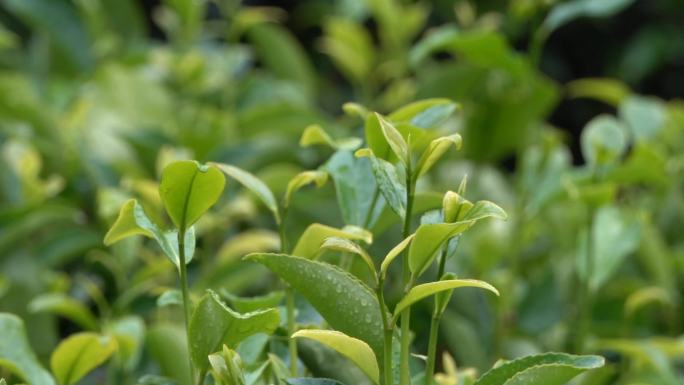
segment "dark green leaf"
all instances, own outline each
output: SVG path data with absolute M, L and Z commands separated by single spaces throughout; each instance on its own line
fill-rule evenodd
M 362 340 L 369 344 L 378 357 L 382 357 L 383 340 L 382 335 L 382 319 L 377 299 L 370 288 L 349 273 L 330 264 L 282 254 L 250 254 L 245 258 L 261 263 L 276 273 L 304 296 L 326 320 L 331 327 L 348 335 Z
M 221 300 L 217 294 L 209 289 L 196 307 L 189 324 L 190 350 L 192 359 L 196 366 L 203 370 L 209 366 L 208 355 L 220 350 L 223 344 L 235 349 L 236 345 L 249 336 L 256 333 L 271 333 L 279 326 L 280 318 L 278 309 L 267 309 L 244 314 L 237 313 L 226 306 Z
M 604 363 L 603 357 L 597 356 L 578 356 L 560 353 L 547 353 L 543 354 L 525 357 L 502 364 L 492 369 L 479 378 L 475 385 L 561 385 L 565 384 L 574 377 L 585 371 L 602 367 Z

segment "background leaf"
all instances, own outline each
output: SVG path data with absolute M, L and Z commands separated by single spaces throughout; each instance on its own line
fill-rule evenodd
M 31 348 L 28 341 L 23 321 L 19 318 L 11 314 L 5 313 L 0 313 L 0 330 L 2 330 L 2 338 L 0 338 L 0 366 L 4 367 L 24 380 L 29 385 L 56 385 L 48 371 L 43 368 Z
M 102 336 L 95 333 L 86 332 L 72 335 L 61 342 L 53 353 L 50 360 L 51 368 L 60 385 L 70 385 L 74 384 L 91 371 L 105 362 L 117 349 L 117 345 L 116 340 L 108 336 Z
M 561 385 L 565 384 L 572 378 L 585 371 L 602 367 L 604 363 L 603 357 L 597 356 L 578 356 L 560 353 L 548 353 L 540 355 L 529 356 L 504 363 L 483 374 L 474 385 L 496 385 L 513 384 L 517 385 L 528 384 Z

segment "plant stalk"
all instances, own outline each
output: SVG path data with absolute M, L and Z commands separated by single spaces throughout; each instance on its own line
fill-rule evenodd
M 577 353 L 583 352 L 585 348 L 586 338 L 591 325 L 591 314 L 593 303 L 591 284 L 593 275 L 595 258 L 593 254 L 594 242 L 593 230 L 595 210 L 592 204 L 588 209 L 586 254 L 585 258 L 586 268 L 586 274 L 581 288 L 579 302 L 579 317 L 578 334 L 576 340 L 577 344 L 575 348 Z
M 186 337 L 188 349 L 188 354 L 190 348 L 191 341 L 189 324 L 191 315 L 190 307 L 191 305 L 188 286 L 187 269 L 185 251 L 185 235 L 186 229 L 184 228 L 180 228 L 178 234 L 178 242 L 180 281 L 182 295 L 184 314 L 184 323 L 186 331 Z M 191 382 L 194 378 L 194 366 L 190 357 L 190 355 L 188 355 L 189 359 Z
M 409 356 L 410 354 L 410 322 L 411 308 L 409 305 L 401 314 L 401 339 L 400 370 L 400 385 L 409 385 L 410 381 Z M 415 185 L 415 181 L 412 177 L 412 172 L 410 164 L 406 172 L 407 200 L 406 210 L 402 236 L 404 240 L 410 235 Z M 403 258 L 402 284 L 405 295 L 410 289 L 411 275 L 409 267 L 409 256 L 408 251 L 404 251 Z
M 295 378 L 298 374 L 297 359 L 297 348 L 296 341 L 291 336 L 296 332 L 295 317 L 295 304 L 294 293 L 289 284 L 286 284 L 286 300 L 287 322 L 287 330 L 290 337 L 288 340 L 288 349 L 290 356 L 290 372 Z M 287 215 L 287 209 L 283 207 L 281 219 L 277 219 L 277 222 L 281 245 L 280 249 L 281 253 L 287 253 L 287 246 L 284 223 Z
M 383 325 L 384 344 L 383 357 L 383 378 L 382 385 L 393 385 L 392 360 L 393 327 L 392 321 L 388 319 L 387 310 L 384 299 L 384 293 L 383 291 L 384 281 L 382 277 L 377 277 L 378 285 L 376 289 L 376 294 L 379 303 Z
M 436 308 L 431 320 L 429 336 L 428 353 L 426 364 L 425 375 L 425 385 L 432 385 L 434 380 L 434 372 L 436 356 L 437 344 L 438 333 L 439 329 L 439 325 L 441 318 L 441 314 L 437 313 Z

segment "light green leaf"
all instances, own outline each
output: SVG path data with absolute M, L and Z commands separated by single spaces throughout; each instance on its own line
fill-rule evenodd
M 289 181 L 285 195 L 284 200 L 284 206 L 288 207 L 290 203 L 292 195 L 298 190 L 303 187 L 311 183 L 315 183 L 316 187 L 321 187 L 327 182 L 328 176 L 327 172 L 323 171 L 314 170 L 312 171 L 305 171 L 298 174 L 293 178 Z
M 174 264 L 178 269 L 180 265 L 178 249 L 178 234 L 177 230 L 163 231 L 154 223 L 153 223 L 145 213 L 142 207 L 135 199 L 130 199 L 122 206 L 118 217 L 106 235 L 104 241 L 105 245 L 110 245 L 121 240 L 134 235 L 143 235 L 155 239 L 164 253 Z M 193 226 L 186 231 L 185 240 L 185 255 L 187 264 L 191 261 L 194 255 L 195 245 L 195 232 Z
M 444 122 L 454 111 L 458 109 L 459 105 L 448 99 L 439 98 L 420 100 L 409 104 L 400 108 L 388 115 L 388 119 L 397 122 L 407 122 L 416 127 L 427 129 L 435 128 Z
M 639 246 L 640 238 L 640 225 L 638 219 L 628 215 L 615 206 L 609 205 L 600 208 L 595 214 L 593 227 L 591 230 L 593 234 L 592 251 L 594 264 L 590 284 L 591 290 L 598 290 L 619 268 L 623 260 Z M 585 281 L 587 274 L 586 256 L 587 248 L 586 232 L 580 239 L 579 252 L 577 263 L 580 277 Z
M 599 115 L 588 123 L 583 130 L 580 137 L 582 153 L 587 164 L 603 164 L 611 162 L 617 159 L 623 154 L 627 147 L 627 141 L 626 130 L 623 124 L 610 115 Z
M 211 354 L 207 357 L 210 363 L 214 374 L 217 378 L 219 384 L 232 385 L 246 385 L 242 360 L 239 354 L 225 345 L 223 346 L 222 352 Z
M 340 382 L 335 380 L 322 378 L 289 378 L 285 380 L 286 385 L 345 385 Z
M 15 315 L 7 313 L 0 313 L 0 328 L 2 336 L 0 339 L 0 366 L 8 370 L 22 379 L 29 385 L 55 385 L 55 382 L 47 370 L 42 367 L 40 362 L 31 348 L 27 336 L 23 321 Z
M 364 120 L 366 119 L 369 113 L 368 109 L 364 106 L 360 104 L 352 102 L 347 102 L 343 104 L 342 109 L 347 115 L 354 117 L 358 117 Z
M 474 221 L 461 221 L 463 222 L 447 223 L 425 224 L 418 227 L 413 241 L 409 249 L 409 267 L 413 275 L 416 277 L 423 273 L 429 266 L 439 251 L 445 244 L 448 240 L 470 228 L 474 223 Z
M 108 336 L 102 336 L 95 333 L 87 332 L 72 335 L 60 343 L 52 354 L 50 361 L 51 369 L 58 381 L 62 385 L 70 385 L 74 384 L 91 371 L 105 362 L 117 349 L 117 344 L 115 339 Z
M 119 215 L 106 234 L 104 239 L 104 243 L 107 247 L 118 241 L 133 235 L 142 235 L 153 238 L 155 229 L 159 231 L 158 227 L 149 219 L 142 208 L 135 199 L 130 199 L 124 203 L 119 212 Z
M 383 260 L 381 264 L 380 271 L 380 276 L 384 278 L 389 267 L 391 263 L 395 260 L 397 256 L 399 256 L 415 237 L 415 234 L 412 234 L 406 238 L 389 251 Z
M 375 266 L 372 259 L 364 249 L 357 244 L 347 239 L 342 238 L 338 237 L 327 237 L 321 246 L 321 249 L 333 250 L 336 251 L 350 253 L 360 256 L 364 262 L 368 267 L 372 275 L 375 276 L 376 271 Z
M 273 214 L 278 219 L 278 209 L 276 199 L 273 194 L 266 184 L 252 174 L 242 169 L 231 165 L 220 163 L 212 163 L 230 177 L 237 181 L 256 195 Z
M 224 290 L 221 290 L 221 295 L 229 301 L 236 310 L 243 313 L 252 312 L 258 310 L 277 307 L 286 294 L 282 291 L 272 291 L 264 295 L 247 297 L 239 297 Z
M 351 274 L 335 266 L 325 263 L 298 257 L 281 254 L 250 254 L 245 258 L 263 264 L 282 278 L 307 299 L 325 319 L 331 327 L 348 335 L 362 340 L 369 344 L 378 357 L 382 357 L 383 340 L 382 335 L 382 319 L 377 298 L 371 289 Z
M 323 52 L 330 56 L 336 65 L 351 82 L 358 84 L 368 80 L 368 76 L 373 68 L 375 57 L 375 53 L 371 37 L 367 29 L 360 24 L 354 21 L 339 17 L 332 17 L 325 21 L 323 26 L 325 34 L 320 43 Z
M 207 293 L 203 296 L 192 315 L 189 325 L 190 351 L 193 362 L 201 371 L 209 367 L 208 355 L 221 349 L 224 344 L 234 349 L 240 341 L 256 333 L 271 333 L 279 326 L 280 318 L 278 309 L 269 309 L 243 314 L 233 311 L 222 302 L 217 294 L 207 289 Z
M 439 315 L 443 314 L 447 307 L 451 298 L 454 289 L 447 289 L 439 292 L 435 294 L 435 306 L 434 313 Z M 440 281 L 447 281 L 456 280 L 456 275 L 453 273 L 447 271 L 440 279 Z
M 497 219 L 506 220 L 507 216 L 506 212 L 500 207 L 494 203 L 486 200 L 481 200 L 483 201 L 478 201 L 471 207 L 466 210 L 464 215 L 458 219 L 462 221 L 477 221 L 483 219 L 492 217 Z
M 317 223 L 309 225 L 300 237 L 292 253 L 296 256 L 309 259 L 314 258 L 326 238 L 335 237 L 353 240 L 360 240 L 368 243 L 372 243 L 372 234 L 365 230 L 359 232 L 358 227 L 350 226 L 340 229 L 335 228 Z
M 421 157 L 414 171 L 416 176 L 419 177 L 425 174 L 446 152 L 452 145 L 458 150 L 461 146 L 462 140 L 461 136 L 457 134 L 447 136 L 438 138 L 432 141 Z
M 164 291 L 157 299 L 155 304 L 160 307 L 174 305 L 182 305 L 182 296 L 181 292 L 177 289 L 172 289 Z
M 213 166 L 203 166 L 195 161 L 186 160 L 173 162 L 165 167 L 162 173 L 159 190 L 161 199 L 167 212 L 178 229 L 184 231 L 192 226 L 220 197 L 225 185 L 225 178 L 219 169 Z
M 410 154 L 408 146 L 401 133 L 390 122 L 386 120 L 379 114 L 375 113 L 374 115 L 380 125 L 381 131 L 387 143 L 394 153 L 401 161 L 404 165 L 408 165 L 410 161 Z
M 248 253 L 257 251 L 264 252 L 277 251 L 280 247 L 280 241 L 278 233 L 270 230 L 258 229 L 254 229 L 241 232 L 226 240 L 217 253 L 217 261 L 221 264 L 226 264 L 238 260 Z
M 356 338 L 351 337 L 341 332 L 329 330 L 300 330 L 291 336 L 291 338 L 308 338 L 319 342 L 335 350 L 344 356 L 348 358 L 362 369 L 374 383 L 379 384 L 379 369 L 376 357 L 373 351 L 368 344 Z
M 53 313 L 66 318 L 70 320 L 86 330 L 95 330 L 99 327 L 97 320 L 90 310 L 82 303 L 62 293 L 46 293 L 34 298 L 28 305 L 28 311 L 35 313 L 44 312 Z
M 631 91 L 627 85 L 620 80 L 608 78 L 586 78 L 572 81 L 566 85 L 570 98 L 589 98 L 601 101 L 610 105 L 616 107 L 630 95 Z
M 145 325 L 144 321 L 141 317 L 134 315 L 129 315 L 109 321 L 105 326 L 105 333 L 112 336 L 116 339 L 118 347 L 118 355 L 122 360 L 125 368 L 132 370 L 138 366 L 144 345 L 145 331 Z
M 668 305 L 673 305 L 674 303 L 669 293 L 661 287 L 655 286 L 650 286 L 648 287 L 642 288 L 630 294 L 625 301 L 624 312 L 628 317 L 633 316 L 638 310 L 647 305 L 652 303 L 656 303 Z
M 355 137 L 335 140 L 326 133 L 321 126 L 317 124 L 314 124 L 306 127 L 300 139 L 299 146 L 306 147 L 319 144 L 326 145 L 337 150 L 341 149 L 344 150 L 355 150 L 362 144 L 362 140 Z
M 188 362 L 189 358 L 188 356 L 187 339 L 184 327 L 169 323 L 156 323 L 149 328 L 146 335 L 145 346 L 150 355 L 155 363 L 160 369 L 162 375 L 173 378 L 179 384 L 190 384 L 192 380 L 190 374 Z
M 368 157 L 371 161 L 372 170 L 378 187 L 390 208 L 402 219 L 406 216 L 406 188 L 399 178 L 395 166 L 384 160 L 376 157 L 371 149 L 360 149 L 354 154 L 358 157 Z
M 490 370 L 478 379 L 474 385 L 563 385 L 579 374 L 585 371 L 602 367 L 605 361 L 603 357 L 590 355 L 586 356 L 579 356 L 560 353 L 547 353 L 539 355 L 529 356 L 504 363 Z
M 396 306 L 394 312 L 395 319 L 400 315 L 402 311 L 410 306 L 414 303 L 428 296 L 436 294 L 442 291 L 465 287 L 474 287 L 488 290 L 494 293 L 498 296 L 499 292 L 491 285 L 483 281 L 468 279 L 455 279 L 451 280 L 445 280 L 432 282 L 418 285 L 412 288 Z
M 659 133 L 666 123 L 667 113 L 664 103 L 660 99 L 638 96 L 631 96 L 621 103 L 618 110 L 620 118 L 626 123 L 634 138 L 638 140 L 646 140 L 654 138 Z
M 579 17 L 607 17 L 616 14 L 631 4 L 635 0 L 603 0 L 599 1 L 591 0 L 574 0 L 561 3 L 553 7 L 550 13 L 548 14 L 541 27 L 546 34 L 550 34 L 554 30 Z

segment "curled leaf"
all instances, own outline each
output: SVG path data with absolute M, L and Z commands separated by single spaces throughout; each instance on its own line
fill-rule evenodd
M 416 302 L 428 296 L 436 294 L 442 291 L 465 287 L 472 287 L 479 288 L 491 291 L 498 296 L 499 294 L 498 290 L 490 284 L 483 281 L 468 279 L 455 279 L 451 280 L 444 280 L 418 285 L 412 288 L 396 306 L 394 310 L 394 314 L 395 320 L 401 313 L 401 312 Z

